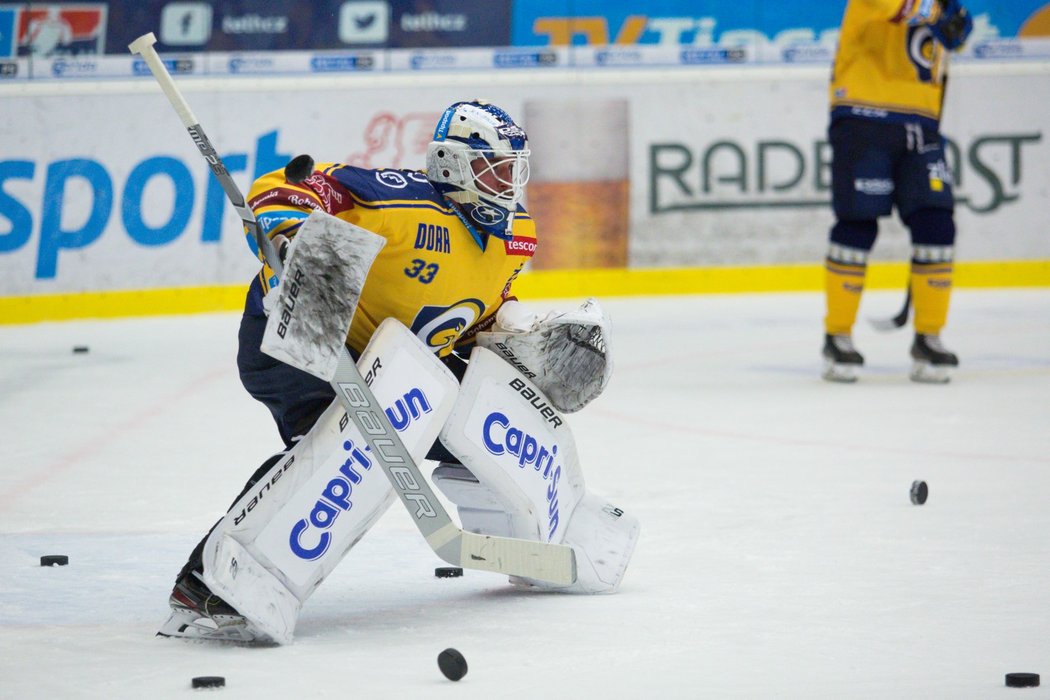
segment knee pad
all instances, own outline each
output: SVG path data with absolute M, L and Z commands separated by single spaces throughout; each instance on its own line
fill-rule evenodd
M 909 215 L 904 221 L 910 232 L 913 245 L 917 248 L 925 246 L 954 246 L 956 231 L 952 211 L 947 209 L 940 209 L 928 208 L 919 210 Z
M 833 246 L 838 246 L 857 250 L 866 253 L 870 251 L 873 246 L 877 236 L 877 222 L 874 218 L 869 220 L 838 220 L 831 229 L 830 242 Z
M 432 481 L 457 508 L 463 530 L 478 534 L 536 540 L 538 536 L 538 529 L 532 519 L 521 513 L 509 512 L 506 505 L 492 489 L 481 483 L 477 477 L 461 464 L 442 462 L 432 473 Z

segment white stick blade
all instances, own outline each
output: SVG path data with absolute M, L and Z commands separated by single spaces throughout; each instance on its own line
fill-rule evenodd
M 464 532 L 462 537 L 461 566 L 473 569 L 484 570 L 537 579 L 560 585 L 571 585 L 577 580 L 575 552 L 568 545 L 558 545 L 542 542 L 487 536 Z

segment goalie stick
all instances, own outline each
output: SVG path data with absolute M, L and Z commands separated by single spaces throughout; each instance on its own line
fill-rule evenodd
M 338 364 L 330 383 L 351 420 L 355 423 L 406 509 L 434 552 L 448 563 L 462 567 L 542 580 L 566 586 L 577 581 L 575 553 L 570 546 L 542 542 L 482 535 L 465 531 L 458 527 L 438 500 L 344 346 L 340 350 Z M 128 49 L 143 59 L 178 115 L 245 226 L 254 239 L 278 281 L 283 271 L 283 266 L 270 239 L 263 234 L 252 211 L 176 85 L 154 47 L 156 37 L 148 32 L 131 43 Z

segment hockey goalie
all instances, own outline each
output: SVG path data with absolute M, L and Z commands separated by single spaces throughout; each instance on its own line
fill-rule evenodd
M 594 299 L 565 312 L 533 313 L 512 296 L 512 284 L 538 243 L 534 224 L 521 203 L 529 172 L 527 134 L 502 109 L 480 101 L 457 102 L 443 112 L 427 150 L 427 171 L 360 168 L 299 157 L 283 169 L 261 176 L 250 189 L 246 204 L 286 265 L 271 264 L 254 239 L 248 241 L 264 263 L 249 289 L 239 331 L 238 369 L 246 390 L 270 410 L 284 446 L 254 472 L 224 517 L 201 540 L 178 575 L 170 597 L 171 615 L 159 633 L 166 636 L 281 644 L 291 642 L 301 606 L 399 496 L 419 522 L 440 514 L 426 479 L 415 476 L 425 464 L 433 485 L 456 507 L 460 524 L 420 529 L 436 552 L 452 561 L 467 549 L 450 552 L 450 541 L 502 549 L 503 556 L 487 556 L 482 548 L 462 564 L 507 574 L 512 585 L 573 593 L 607 593 L 619 588 L 640 533 L 637 518 L 588 489 L 566 415 L 583 408 L 606 388 L 612 369 L 608 318 Z M 568 552 L 547 569 L 519 552 Z M 381 410 L 354 410 L 368 407 L 371 393 Z M 362 377 L 367 388 L 339 378 Z

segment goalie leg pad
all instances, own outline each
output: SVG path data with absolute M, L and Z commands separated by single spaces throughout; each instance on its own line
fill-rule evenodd
M 365 441 L 338 401 L 332 403 L 308 434 L 242 497 L 209 536 L 203 551 L 205 584 L 262 631 L 280 644 L 290 642 L 300 606 L 393 502 L 395 494 L 388 480 L 364 448 Z M 401 324 L 383 322 L 357 364 L 372 377 L 372 389 L 414 459 L 422 460 L 454 405 L 458 385 L 452 373 Z
M 510 534 L 516 537 L 571 545 L 577 557 L 577 581 L 567 587 L 525 579 L 511 580 L 541 588 L 584 593 L 610 592 L 618 588 L 638 536 L 638 520 L 610 506 L 607 512 L 605 501 L 587 493 L 572 434 L 561 415 L 552 409 L 545 395 L 493 352 L 478 346 L 473 352 L 455 407 L 441 434 L 442 443 L 466 466 L 460 471 L 439 469 L 434 481 L 476 527 L 507 527 L 507 533 L 480 531 L 484 534 Z M 476 477 L 476 486 L 466 474 Z
M 519 577 L 512 577 L 512 583 L 550 590 L 583 593 L 613 593 L 619 586 L 633 553 L 641 529 L 638 519 L 599 496 L 588 491 L 574 510 L 567 526 L 564 542 L 572 547 L 576 555 L 578 580 L 573 586 L 559 587 L 545 582 Z

